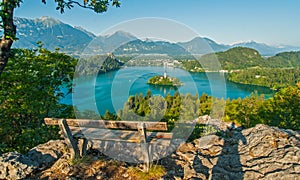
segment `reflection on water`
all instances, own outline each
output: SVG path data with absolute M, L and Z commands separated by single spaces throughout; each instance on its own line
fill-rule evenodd
M 265 98 L 269 98 L 270 97 L 274 94 L 274 90 L 268 89 L 270 88 L 260 86 L 252 85 L 247 85 L 243 84 L 235 83 L 238 88 L 245 91 L 249 92 L 250 91 L 255 93 L 256 92 L 260 94 L 264 94 L 265 96 Z
M 250 95 L 251 93 L 256 92 L 260 95 L 264 93 L 266 98 L 270 97 L 274 92 L 267 88 L 250 85 L 244 85 L 231 82 L 224 80 L 224 74 L 215 72 L 205 73 L 189 73 L 181 69 L 175 68 L 171 68 L 167 69 L 168 75 L 179 79 L 184 84 L 180 87 L 164 86 L 156 86 L 147 84 L 148 79 L 153 76 L 158 74 L 162 75 L 164 70 L 163 67 L 127 67 L 119 70 L 97 75 L 96 80 L 89 77 L 84 77 L 79 79 L 73 90 L 74 96 L 76 99 L 76 104 L 80 110 L 90 109 L 91 106 L 96 106 L 100 114 L 104 114 L 107 109 L 111 112 L 116 112 L 123 107 L 123 105 L 127 100 L 129 96 L 139 94 L 147 95 L 146 94 L 149 88 L 153 95 L 157 95 L 166 96 L 169 92 L 172 96 L 177 91 L 181 94 L 185 94 L 189 93 L 193 95 L 197 93 L 200 95 L 204 93 L 220 98 L 227 98 L 234 99 L 239 97 L 243 98 Z M 60 102 L 72 105 L 72 96 L 68 96 Z
M 168 86 L 154 85 L 150 85 L 151 89 L 154 89 L 160 92 L 160 94 L 164 95 L 162 96 L 166 96 L 169 94 L 167 93 L 174 92 L 178 91 L 178 88 L 175 86 Z

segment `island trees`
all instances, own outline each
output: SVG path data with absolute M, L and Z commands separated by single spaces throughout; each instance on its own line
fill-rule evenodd
M 6 65 L 11 54 L 10 52 L 13 42 L 18 39 L 16 36 L 17 28 L 14 24 L 13 20 L 14 16 L 14 9 L 21 6 L 22 0 L 3 0 L 0 2 L 1 8 L 0 15 L 1 17 L 0 26 L 3 30 L 3 35 L 0 41 L 0 75 L 1 75 Z M 73 8 L 75 4 L 76 5 L 83 8 L 90 9 L 97 13 L 102 13 L 106 11 L 110 5 L 117 7 L 121 6 L 119 0 L 84 0 L 80 1 L 72 0 L 53 0 L 57 5 L 56 10 L 58 10 L 62 13 L 64 13 L 64 10 Z M 45 4 L 46 4 L 46 0 L 40 0 Z
M 177 87 L 182 85 L 182 83 L 179 79 L 174 77 L 169 77 L 169 76 L 167 77 L 161 76 L 157 75 L 159 76 L 154 76 L 150 78 L 149 78 L 147 83 L 150 84 L 155 85 L 168 86 L 172 86 Z

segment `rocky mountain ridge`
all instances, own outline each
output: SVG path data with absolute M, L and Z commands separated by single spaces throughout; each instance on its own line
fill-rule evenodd
M 160 47 L 162 42 L 158 42 L 154 41 L 150 43 L 147 41 L 142 41 L 145 45 L 141 47 L 141 40 L 129 33 L 121 30 L 109 35 L 97 36 L 81 27 L 74 27 L 51 17 L 44 16 L 36 19 L 31 19 L 16 17 L 15 19 L 15 23 L 17 27 L 17 37 L 20 39 L 14 43 L 14 47 L 19 48 L 32 48 L 36 47 L 36 42 L 40 41 L 44 43 L 44 47 L 53 50 L 59 48 L 64 52 L 74 55 L 79 55 L 84 52 L 85 48 L 88 47 L 89 51 L 84 53 L 96 52 L 104 54 L 105 53 L 112 52 L 116 49 L 118 49 L 118 53 L 145 53 L 150 51 L 149 46 L 152 46 L 155 53 Z M 225 51 L 234 47 L 246 47 L 255 49 L 259 51 L 259 53 L 265 56 L 271 56 L 281 52 L 290 51 L 295 51 L 300 50 L 300 47 L 286 46 L 273 46 L 262 43 L 258 43 L 253 41 L 237 43 L 232 45 L 220 44 L 208 38 L 197 37 L 186 42 L 173 43 L 179 47 L 180 52 L 184 52 L 187 51 L 192 54 L 208 54 L 206 53 Z M 172 53 L 173 52 L 177 52 L 173 45 L 169 42 L 163 42 L 167 45 L 164 50 L 164 51 Z M 128 47 L 123 45 L 134 40 L 140 40 L 135 42 L 138 44 L 131 43 L 130 46 L 138 47 L 138 49 L 134 49 L 134 51 L 128 51 Z M 186 50 L 184 51 L 180 50 L 180 48 Z M 123 49 L 119 49 L 121 45 Z M 89 48 L 93 50 L 91 52 Z
M 89 34 L 77 28 L 75 28 L 56 19 L 48 17 L 43 17 L 35 19 L 31 19 L 23 18 L 16 17 L 14 20 L 17 27 L 17 36 L 19 39 L 13 45 L 13 47 L 18 48 L 37 48 L 37 42 L 40 41 L 43 43 L 45 48 L 52 50 L 59 48 L 63 51 L 70 54 L 77 54 L 81 53 L 82 47 L 88 45 L 90 41 L 94 38 Z
M 265 179 L 298 179 L 300 176 L 300 134 L 296 131 L 281 129 L 260 124 L 252 128 L 242 130 L 238 129 L 222 131 L 220 136 L 212 135 L 205 136 L 190 143 L 184 143 L 180 145 L 174 153 L 156 162 L 166 169 L 166 174 L 159 179 Z M 32 179 L 137 179 L 130 175 L 128 171 L 130 164 L 120 162 L 116 162 L 95 152 L 90 153 L 92 158 L 89 164 L 83 163 L 72 164 L 68 159 L 69 155 L 66 150 L 65 143 L 61 140 L 47 142 L 38 146 L 29 151 L 27 155 L 22 155 L 16 152 L 7 153 L 0 156 L 0 179 L 19 179 L 23 178 Z

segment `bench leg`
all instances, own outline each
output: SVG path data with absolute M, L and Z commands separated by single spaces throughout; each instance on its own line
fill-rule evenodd
M 144 168 L 143 166 L 144 171 L 149 172 L 150 164 L 150 160 L 149 149 L 148 144 L 146 140 L 146 130 L 145 123 L 139 123 L 138 126 L 138 131 L 140 135 L 141 138 L 140 139 L 141 141 L 140 142 L 142 153 L 143 158 L 144 156 Z
M 87 151 L 88 140 L 84 138 L 82 139 L 78 139 L 78 143 L 79 151 L 81 152 L 79 152 L 81 157 L 85 156 Z
M 66 143 L 70 151 L 71 157 L 73 160 L 74 158 L 79 156 L 79 150 L 77 144 L 73 138 L 71 131 L 67 124 L 65 119 L 60 119 L 58 122 L 59 126 L 64 137 Z

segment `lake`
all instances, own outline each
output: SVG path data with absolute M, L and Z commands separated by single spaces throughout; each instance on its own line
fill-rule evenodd
M 72 96 L 69 94 L 66 98 L 61 100 L 62 103 L 75 105 L 80 111 L 85 110 L 97 111 L 101 114 L 104 114 L 106 110 L 117 113 L 118 109 L 123 109 L 123 105 L 127 100 L 129 96 L 143 93 L 144 96 L 150 88 L 152 95 L 166 96 L 169 92 L 172 96 L 177 91 L 181 94 L 185 94 L 189 93 L 193 95 L 197 93 L 201 95 L 204 93 L 220 98 L 230 99 L 243 98 L 250 95 L 251 93 L 256 92 L 259 94 L 265 94 L 266 99 L 272 95 L 272 91 L 267 88 L 264 88 L 256 86 L 243 85 L 231 82 L 225 79 L 226 74 L 217 72 L 201 73 L 190 73 L 184 70 L 177 68 L 167 68 L 167 75 L 180 79 L 183 85 L 179 87 L 169 87 L 155 86 L 147 84 L 149 78 L 155 75 L 163 75 L 164 71 L 164 67 L 125 67 L 116 71 L 107 72 L 94 77 L 90 76 L 86 77 L 81 77 L 75 80 L 74 81 L 75 87 L 74 85 Z

